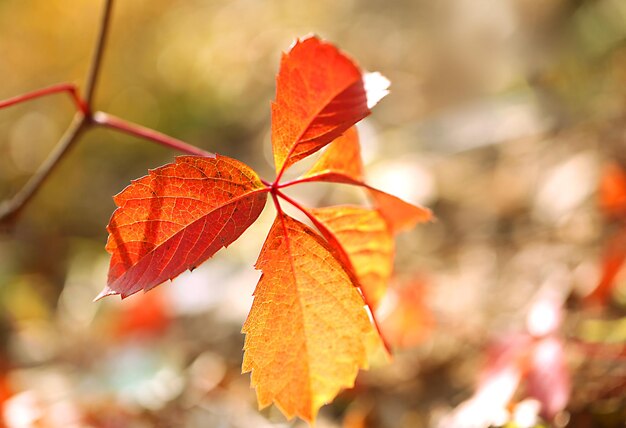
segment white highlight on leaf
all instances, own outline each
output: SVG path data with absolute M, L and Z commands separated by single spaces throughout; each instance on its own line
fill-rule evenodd
M 377 103 L 389 93 L 390 82 L 388 79 L 378 72 L 373 72 L 369 73 L 364 73 L 363 78 L 364 88 L 366 92 L 367 102 L 367 107 L 370 109 L 374 107 Z

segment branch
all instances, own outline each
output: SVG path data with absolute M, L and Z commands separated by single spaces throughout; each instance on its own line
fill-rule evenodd
M 78 140 L 78 138 L 87 127 L 86 116 L 79 112 L 74 117 L 72 122 L 53 150 L 36 172 L 12 199 L 6 201 L 0 205 L 0 225 L 9 225 L 13 223 L 26 204 L 31 200 L 43 183 L 65 155 L 70 147 Z
M 91 108 L 96 87 L 100 73 L 102 59 L 107 39 L 108 31 L 110 27 L 111 14 L 114 1 L 112 0 L 105 0 L 103 11 L 101 17 L 99 32 L 96 41 L 96 46 L 94 50 L 89 71 L 87 77 L 85 87 L 85 103 Z
M 109 128 L 154 142 L 188 154 L 206 157 L 214 157 L 215 155 L 177 139 L 145 127 L 125 121 L 112 115 L 101 112 L 92 113 L 93 99 L 97 85 L 109 30 L 114 0 L 105 0 L 100 22 L 100 26 L 85 85 L 85 97 L 81 98 L 75 85 L 69 84 L 59 84 L 20 95 L 0 102 L 0 109 L 40 97 L 63 92 L 67 92 L 72 98 L 77 107 L 78 111 L 72 123 L 48 157 L 22 189 L 11 199 L 0 204 L 0 225 L 12 223 L 23 208 L 35 195 L 43 183 L 70 149 L 78 140 L 81 134 L 92 126 L 97 125 Z
M 98 76 L 109 26 L 113 0 L 105 0 L 101 22 L 86 84 L 86 94 L 84 102 L 78 102 L 80 111 L 75 115 L 74 120 L 46 160 L 21 190 L 10 200 L 3 203 L 0 207 L 0 225 L 12 223 L 23 208 L 35 195 L 43 183 L 72 146 L 76 143 L 81 133 L 91 125 L 90 109 L 94 91 Z M 78 97 L 77 92 L 66 87 L 61 89 L 57 88 L 55 92 L 68 91 Z M 25 100 L 42 95 L 41 90 L 34 93 L 27 94 Z M 24 96 L 16 97 L 19 101 L 9 100 L 12 104 L 24 100 Z M 43 90 L 43 96 L 50 92 L 50 88 Z
M 10 98 L 6 100 L 0 101 L 0 109 L 18 104 L 27 101 L 46 96 L 66 92 L 69 94 L 78 110 L 86 114 L 89 110 L 87 105 L 83 99 L 79 95 L 75 85 L 67 83 L 63 83 L 50 86 Z
M 208 152 L 177 139 L 151 129 L 131 123 L 110 114 L 102 112 L 95 112 L 92 118 L 92 122 L 97 125 L 120 131 L 124 133 L 152 141 L 165 146 L 193 155 L 207 157 L 215 157 L 215 154 Z

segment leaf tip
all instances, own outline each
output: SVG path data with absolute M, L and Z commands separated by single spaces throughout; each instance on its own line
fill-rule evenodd
M 93 302 L 96 302 L 108 296 L 117 294 L 115 291 L 107 286 L 93 299 Z
M 306 34 L 295 39 L 292 43 L 289 48 L 289 52 L 290 51 L 296 46 L 303 43 L 308 42 L 316 42 L 320 43 L 321 41 L 320 37 L 316 34 L 312 32 L 310 32 Z

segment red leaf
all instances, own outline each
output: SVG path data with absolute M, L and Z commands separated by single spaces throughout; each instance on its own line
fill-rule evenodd
M 163 292 L 165 289 L 160 288 L 154 290 L 141 298 L 131 298 L 126 304 L 121 306 L 117 321 L 116 332 L 118 337 L 134 338 L 140 336 L 148 337 L 162 335 L 170 325 L 173 315 L 170 307 L 171 303 Z
M 600 182 L 599 193 L 600 205 L 605 215 L 610 218 L 621 218 L 626 220 L 626 171 L 617 164 L 610 164 L 605 169 Z
M 353 125 L 368 115 L 372 105 L 385 95 L 387 80 L 381 77 L 372 85 L 368 83 L 372 96 L 368 99 L 362 73 L 355 63 L 332 45 L 324 42 L 315 37 L 297 41 L 289 53 L 283 55 L 277 79 L 276 99 L 272 106 L 272 141 L 276 171 L 280 177 L 283 170 L 299 160 L 315 152 L 332 141 Z
M 623 268 L 626 261 L 626 228 L 614 235 L 607 244 L 604 252 L 602 270 L 600 279 L 597 285 L 591 293 L 585 297 L 585 302 L 592 305 L 596 303 L 602 305 L 606 303 L 610 296 L 615 285 L 616 278 Z
M 548 420 L 552 420 L 560 411 L 564 410 L 568 403 L 571 390 L 571 384 L 569 372 L 566 363 L 562 340 L 552 337 L 548 337 L 539 341 L 534 345 L 530 359 L 530 365 L 527 377 L 527 387 L 529 396 L 536 398 L 541 404 L 541 412 Z
M 110 233 L 106 248 L 111 254 L 108 285 L 97 298 L 112 294 L 120 294 L 125 297 L 143 289 L 147 291 L 165 281 L 175 277 L 187 269 L 192 269 L 235 240 L 257 219 L 265 204 L 267 190 L 254 171 L 241 162 L 217 154 L 214 158 L 187 156 L 177 158 L 175 163 L 166 165 L 151 171 L 149 175 L 135 181 L 113 199 L 119 208 L 114 212 L 107 228 Z
M 412 228 L 415 224 L 432 220 L 432 214 L 430 210 L 410 204 L 392 195 L 374 188 L 364 182 L 362 161 L 360 154 L 358 131 L 353 127 L 332 143 L 310 170 L 305 173 L 298 181 L 319 181 L 340 183 L 356 185 L 367 188 L 379 211 L 389 224 L 393 232 L 399 232 Z

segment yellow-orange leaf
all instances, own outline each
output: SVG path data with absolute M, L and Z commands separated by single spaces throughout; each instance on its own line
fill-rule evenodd
M 394 233 L 409 230 L 417 224 L 431 220 L 433 216 L 431 210 L 411 204 L 397 197 L 369 186 L 367 186 L 369 192 L 382 216 L 384 217 Z
M 251 378 L 261 408 L 274 402 L 289 419 L 296 415 L 308 421 L 313 421 L 320 407 L 333 399 L 342 388 L 352 387 L 359 368 L 366 368 L 370 348 L 377 339 L 377 334 L 370 322 L 362 297 L 341 264 L 335 259 L 327 243 L 312 229 L 280 212 L 266 240 L 256 265 L 263 273 L 255 291 L 253 305 L 242 330 L 246 334 L 244 350 L 243 372 L 252 371 Z
M 352 127 L 341 136 L 331 143 L 323 154 L 310 170 L 303 175 L 300 181 L 319 181 L 340 183 L 356 185 L 367 188 L 377 208 L 395 233 L 410 229 L 415 225 L 432 219 L 432 212 L 428 209 L 410 204 L 395 196 L 372 187 L 365 183 L 363 175 L 363 166 L 360 154 L 360 147 L 358 134 L 356 127 Z
M 347 177 L 348 179 L 347 184 L 351 184 L 355 181 L 364 181 L 364 169 L 361 154 L 357 128 L 353 126 L 331 143 L 313 166 L 302 178 L 314 177 L 322 175 L 328 177 L 333 175 L 338 183 Z
M 356 206 L 340 206 L 317 209 L 310 209 L 311 214 L 327 229 L 322 231 L 332 234 L 335 239 L 328 242 L 337 242 L 348 258 L 369 305 L 374 310 L 384 295 L 393 270 L 394 242 L 392 234 L 385 220 L 378 211 Z

